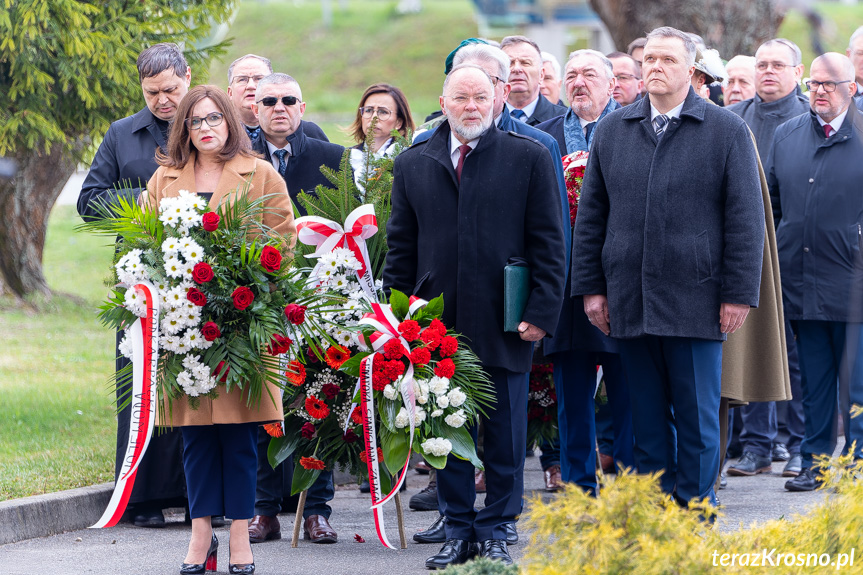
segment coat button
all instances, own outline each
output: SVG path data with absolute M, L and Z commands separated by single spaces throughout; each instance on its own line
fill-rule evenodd
M 810 178 L 809 181 L 809 183 L 814 183 L 814 179 L 812 178 Z
M 808 247 L 804 247 L 803 249 L 804 253 L 809 253 L 809 251 L 810 251 Z

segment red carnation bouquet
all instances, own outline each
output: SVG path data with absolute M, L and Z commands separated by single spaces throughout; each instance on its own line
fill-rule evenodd
M 532 367 L 529 380 L 527 444 L 529 450 L 545 441 L 552 441 L 558 437 L 558 407 L 553 376 L 554 369 L 552 363 L 535 363 Z
M 581 193 L 582 183 L 589 154 L 587 151 L 579 150 L 562 158 L 565 181 L 570 209 L 570 217 L 571 221 L 570 225 L 574 225 Z

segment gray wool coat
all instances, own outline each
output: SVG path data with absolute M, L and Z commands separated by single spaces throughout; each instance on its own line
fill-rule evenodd
M 664 135 L 658 139 L 652 126 L 649 97 L 609 115 L 597 127 L 593 149 L 588 162 L 573 237 L 572 270 L 572 295 L 605 294 L 608 298 L 612 337 L 631 338 L 649 335 L 725 340 L 718 323 L 721 302 L 758 306 L 765 227 L 765 219 L 756 150 L 745 122 L 734 114 L 704 101 L 691 88 L 678 118 L 671 119 Z

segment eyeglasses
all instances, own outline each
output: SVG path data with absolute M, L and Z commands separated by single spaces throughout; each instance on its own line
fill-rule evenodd
M 832 81 L 821 82 L 813 80 L 807 80 L 803 83 L 806 85 L 807 89 L 813 92 L 817 92 L 820 86 L 826 93 L 830 93 L 834 92 L 839 84 L 850 83 L 850 80 L 840 81 L 836 82 Z
M 206 122 L 208 126 L 215 127 L 221 124 L 223 120 L 223 114 L 214 112 L 203 118 L 199 117 L 192 117 L 185 119 L 186 125 L 192 130 L 197 130 L 201 128 L 203 123 Z
M 292 106 L 296 104 L 300 101 L 297 97 L 291 95 L 287 96 L 284 96 L 280 98 L 274 97 L 264 97 L 256 102 L 268 107 L 272 107 L 276 105 L 280 99 L 285 106 Z
M 756 69 L 763 72 L 768 70 L 771 66 L 773 70 L 778 73 L 782 73 L 785 69 L 792 66 L 788 64 L 780 62 L 772 62 L 760 61 L 756 63 Z
M 256 75 L 254 76 L 235 76 L 233 79 L 233 83 L 240 85 L 246 85 L 251 80 L 257 84 L 266 76 L 262 75 Z
M 495 87 L 500 83 L 503 82 L 503 79 L 499 77 L 494 75 L 490 75 L 491 80 L 494 88 Z
M 390 117 L 393 112 L 387 108 L 381 107 L 365 106 L 367 107 L 361 107 L 358 109 L 361 116 L 365 118 L 370 118 L 376 115 L 380 120 L 385 120 Z
M 629 74 L 619 74 L 614 77 L 620 82 L 627 82 L 632 81 L 637 79 L 637 77 L 633 75 Z
M 490 98 L 484 95 L 470 96 L 472 97 L 464 96 L 445 96 L 459 106 L 467 105 L 470 100 L 473 100 L 475 104 L 479 105 L 483 105 L 489 102 Z

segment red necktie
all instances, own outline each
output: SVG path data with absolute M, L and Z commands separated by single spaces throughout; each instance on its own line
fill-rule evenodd
M 460 154 L 459 159 L 455 170 L 457 178 L 460 184 L 461 176 L 466 156 L 472 149 L 469 145 L 465 144 L 458 147 Z
M 824 124 L 823 127 L 826 139 L 830 137 L 833 130 L 832 126 L 829 124 Z

